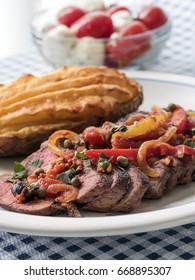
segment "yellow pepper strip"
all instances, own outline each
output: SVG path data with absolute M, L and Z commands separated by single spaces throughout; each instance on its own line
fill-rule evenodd
M 159 108 L 157 114 L 155 111 L 155 114 L 149 116 L 144 119 L 141 120 L 130 126 L 128 130 L 124 132 L 117 132 L 112 135 L 112 138 L 120 137 L 125 139 L 129 139 L 138 136 L 143 135 L 149 133 L 149 132 L 157 129 L 161 123 L 165 122 L 169 117 L 170 119 L 171 114 L 170 112 L 166 112 L 166 111 Z
M 170 127 L 163 136 L 159 137 L 158 139 L 154 140 L 145 141 L 140 147 L 138 151 L 137 159 L 138 165 L 143 172 L 147 175 L 151 177 L 159 177 L 159 173 L 153 168 L 151 168 L 148 164 L 146 159 L 147 157 L 147 150 L 152 147 L 158 146 L 161 143 L 165 143 L 169 141 L 173 136 L 176 132 L 176 127 Z
M 192 117 L 194 117 L 195 116 L 195 112 L 193 111 L 186 111 L 187 116 Z

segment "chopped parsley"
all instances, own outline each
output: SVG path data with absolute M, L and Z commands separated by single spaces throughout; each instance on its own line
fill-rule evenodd
M 13 166 L 14 170 L 13 178 L 16 179 L 21 179 L 25 176 L 26 172 L 26 168 L 20 163 L 18 162 L 14 162 L 14 168 Z
M 42 163 L 43 165 L 43 160 L 37 159 L 35 161 L 34 159 L 31 163 L 30 162 L 31 166 L 38 168 L 41 167 Z

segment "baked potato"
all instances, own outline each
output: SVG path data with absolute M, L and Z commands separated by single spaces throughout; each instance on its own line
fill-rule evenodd
M 29 154 L 38 148 L 41 142 L 45 141 L 55 130 L 64 129 L 80 132 L 87 126 L 92 125 L 99 125 L 106 120 L 114 121 L 130 112 L 137 110 L 143 99 L 142 88 L 136 81 L 130 79 L 124 74 L 112 68 L 89 66 L 85 67 L 73 66 L 63 67 L 46 75 L 41 77 L 37 77 L 30 74 L 20 78 L 8 85 L 2 85 L 0 88 L 0 156 L 3 157 Z

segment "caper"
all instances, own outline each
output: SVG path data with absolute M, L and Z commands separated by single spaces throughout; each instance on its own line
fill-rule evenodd
M 41 175 L 39 174 L 44 173 L 46 172 L 41 168 L 37 168 L 35 171 L 36 176 L 37 175 Z
M 21 194 L 22 190 L 24 189 L 24 185 L 21 183 L 16 183 L 14 185 L 13 183 L 12 189 L 12 193 L 15 195 L 19 194 L 17 195 Z
M 33 183 L 28 186 L 29 190 L 37 190 L 39 188 L 39 184 L 37 183 Z
M 22 191 L 22 194 L 25 199 L 24 201 L 27 202 L 32 200 L 36 195 L 36 191 L 33 189 L 29 189 L 29 187 L 24 187 Z
M 81 183 L 78 177 L 74 177 L 71 181 L 71 185 L 75 186 L 73 187 L 78 187 Z
M 108 168 L 109 164 L 109 162 L 107 161 L 102 161 L 104 162 L 99 162 L 98 164 L 98 168 L 101 168 L 105 170 Z
M 67 139 L 65 139 L 63 145 L 65 149 L 71 149 L 72 148 L 72 144 L 71 140 Z
M 129 163 L 127 158 L 123 156 L 118 156 L 117 159 L 117 163 L 119 166 L 124 168 L 128 166 Z
M 172 112 L 175 111 L 176 107 L 177 106 L 173 103 L 172 103 L 168 105 L 168 111 Z
M 37 192 L 36 193 L 38 198 L 41 199 L 45 198 L 47 191 L 45 188 L 41 187 L 37 190 Z

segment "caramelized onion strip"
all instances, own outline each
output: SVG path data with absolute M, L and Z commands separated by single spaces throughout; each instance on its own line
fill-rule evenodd
M 137 159 L 138 165 L 143 172 L 150 177 L 159 177 L 159 173 L 153 168 L 150 167 L 147 162 L 147 153 L 148 149 L 158 146 L 161 143 L 165 143 L 169 141 L 175 133 L 176 132 L 176 128 L 174 127 L 170 127 L 163 136 L 159 137 L 158 139 L 154 140 L 145 141 L 140 147 L 138 151 Z
M 48 142 L 48 147 L 51 152 L 59 156 L 65 156 L 66 154 L 66 150 L 61 148 L 57 146 L 57 141 L 62 138 L 72 140 L 70 141 L 75 141 L 75 142 L 79 141 L 79 136 L 78 134 L 68 130 L 60 130 L 55 132 L 49 137 Z
M 76 199 L 78 194 L 78 189 L 70 185 L 64 183 L 61 183 L 57 184 L 51 184 L 47 189 L 48 192 L 52 194 L 54 194 L 63 193 L 55 199 L 56 202 L 63 203 L 67 203 L 72 201 Z

